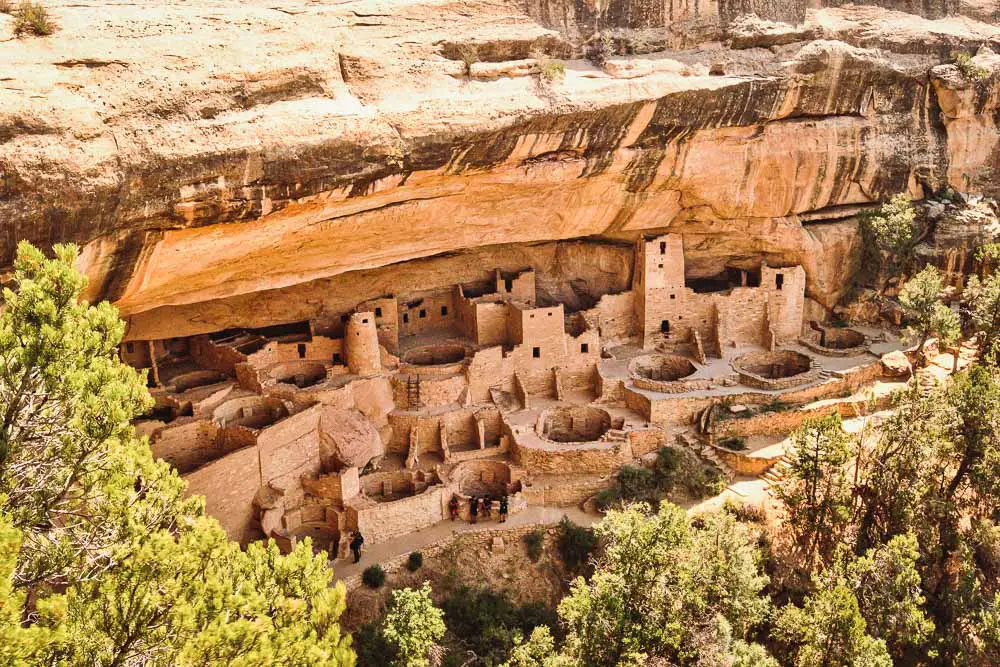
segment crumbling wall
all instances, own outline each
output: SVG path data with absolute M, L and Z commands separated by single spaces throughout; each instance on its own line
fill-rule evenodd
M 398 354 L 399 348 L 398 302 L 394 297 L 384 297 L 369 300 L 361 303 L 356 307 L 356 312 L 370 312 L 374 314 L 377 330 L 377 336 L 380 344 L 393 354 Z
M 205 497 L 206 512 L 217 519 L 230 537 L 244 545 L 259 536 L 253 503 L 255 496 L 262 485 L 257 447 L 239 450 L 206 465 L 184 476 L 188 495 L 201 495 Z
M 599 332 L 602 341 L 607 342 L 628 340 L 636 335 L 636 321 L 634 293 L 630 291 L 619 294 L 610 294 L 602 296 L 595 307 L 584 312 L 583 314 L 590 328 Z
M 260 470 L 263 483 L 285 491 L 285 506 L 290 507 L 301 504 L 301 490 L 300 478 L 304 475 L 318 475 L 321 471 L 319 440 L 319 430 L 320 406 L 316 406 L 262 430 L 258 436 L 258 447 L 260 454 Z
M 218 434 L 218 427 L 209 420 L 196 420 L 188 423 L 162 429 L 151 442 L 151 449 L 154 456 L 166 461 L 183 473 L 194 469 L 218 457 L 223 451 L 215 445 Z
M 513 454 L 516 463 L 536 474 L 605 474 L 616 469 L 633 458 L 631 451 L 626 443 L 603 443 L 555 450 L 535 448 L 518 445 L 516 439 Z
M 451 335 L 459 332 L 459 324 L 456 317 L 455 290 L 450 287 L 441 290 L 422 292 L 412 295 L 404 302 L 400 300 L 398 317 L 400 337 L 434 333 Z
M 490 394 L 489 389 L 493 386 L 509 384 L 509 378 L 505 378 L 504 370 L 505 366 L 501 347 L 493 347 L 476 351 L 466 371 L 471 401 L 478 403 L 490 401 Z
M 805 270 L 800 266 L 781 268 L 762 267 L 761 287 L 767 294 L 770 324 L 779 344 L 797 340 L 801 333 L 804 310 L 806 279 Z
M 441 521 L 445 518 L 444 510 L 445 504 L 443 486 L 434 486 L 417 495 L 386 503 L 375 503 L 358 508 L 357 515 L 358 527 L 364 535 L 368 544 L 373 544 L 406 534 Z
M 472 338 L 478 345 L 503 345 L 510 342 L 507 323 L 512 313 L 511 307 L 504 303 L 496 303 L 486 302 L 475 304 L 476 329 Z
M 321 336 L 315 336 L 310 340 L 291 342 L 269 341 L 263 348 L 247 356 L 246 361 L 256 369 L 263 369 L 275 364 L 297 361 L 313 361 L 323 363 L 344 363 L 343 340 Z
M 765 319 L 767 300 L 767 292 L 759 288 L 735 287 L 729 295 L 714 295 L 719 319 L 718 334 L 721 344 L 725 346 L 759 345 L 763 346 L 766 334 Z
M 190 355 L 200 368 L 213 369 L 234 377 L 236 365 L 245 361 L 247 357 L 232 347 L 223 345 L 217 345 L 207 336 L 195 336 L 189 340 Z

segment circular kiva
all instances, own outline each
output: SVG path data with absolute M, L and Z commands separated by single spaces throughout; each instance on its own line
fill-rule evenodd
M 608 412 L 599 408 L 588 406 L 553 407 L 544 411 L 538 423 L 539 436 L 550 441 L 562 443 L 574 443 L 598 441 L 611 427 L 611 418 Z

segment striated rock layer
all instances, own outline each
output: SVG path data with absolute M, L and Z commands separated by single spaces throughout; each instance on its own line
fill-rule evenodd
M 46 39 L 9 40 L 12 18 L 0 14 L 0 263 L 9 264 L 16 240 L 79 242 L 93 297 L 112 299 L 130 321 L 129 339 L 149 339 L 303 319 L 386 293 L 480 279 L 486 270 L 545 267 L 553 297 L 568 303 L 628 287 L 632 269 L 626 243 L 646 233 L 681 233 L 689 276 L 712 276 L 727 266 L 803 265 L 809 298 L 830 308 L 846 288 L 857 244 L 852 214 L 900 190 L 919 198 L 945 187 L 996 195 L 1000 137 L 996 123 L 999 28 L 991 24 L 995 4 L 923 3 L 923 17 L 876 6 L 806 9 L 805 2 L 686 3 L 622 0 L 593 6 L 585 0 L 361 0 L 331 4 L 218 0 L 210 3 L 145 2 L 138 5 L 88 0 L 70 5 L 49 3 L 61 30 Z M 971 82 L 949 60 L 952 49 L 967 50 L 991 76 Z M 551 81 L 538 75 L 556 59 L 565 60 L 565 76 Z

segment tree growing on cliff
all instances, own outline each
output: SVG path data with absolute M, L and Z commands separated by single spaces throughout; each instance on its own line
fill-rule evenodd
M 980 335 L 979 355 L 982 360 L 996 363 L 1000 347 L 1000 297 L 1000 273 L 993 273 L 982 280 L 976 276 L 969 277 L 963 294 L 971 326 L 974 332 Z
M 818 591 L 807 598 L 803 607 L 788 605 L 782 608 L 776 623 L 776 636 L 788 646 L 794 667 L 892 667 L 893 663 L 884 642 L 871 637 L 866 631 L 866 623 L 860 611 L 857 599 L 846 582 L 835 580 L 829 580 L 822 583 Z
M 784 502 L 787 512 L 787 523 L 807 563 L 810 567 L 816 555 L 829 556 L 838 542 L 850 516 L 851 500 L 851 488 L 845 467 L 851 455 L 850 440 L 843 430 L 839 415 L 835 415 L 807 420 L 793 433 L 789 472 L 778 489 L 777 497 Z
M 429 663 L 428 657 L 430 650 L 444 635 L 446 630 L 443 611 L 435 606 L 430 596 L 432 590 L 426 581 L 420 589 L 407 588 L 393 591 L 386 616 L 383 620 L 383 635 L 395 648 L 397 657 L 393 664 L 397 667 L 426 667 Z
M 958 316 L 941 300 L 943 288 L 940 274 L 934 266 L 930 264 L 903 285 L 899 295 L 899 300 L 906 313 L 910 335 L 918 339 L 918 352 L 923 359 L 925 342 L 931 337 L 936 337 L 941 348 L 949 346 L 959 337 L 960 327 Z
M 761 593 L 768 579 L 759 572 L 758 555 L 748 530 L 725 512 L 710 516 L 702 529 L 691 530 L 685 510 L 665 501 L 652 516 L 647 505 L 637 504 L 609 513 L 596 529 L 605 547 L 589 582 L 579 577 L 558 609 L 567 633 L 563 654 L 577 664 L 592 666 L 641 665 L 660 658 L 675 664 L 700 664 L 713 656 L 731 663 L 737 646 L 741 647 L 751 628 L 763 620 L 769 607 L 769 599 Z
M 884 290 L 890 279 L 899 275 L 912 260 L 913 250 L 918 234 L 915 222 L 916 213 L 909 197 L 902 193 L 894 196 L 877 210 L 859 216 L 859 227 L 862 238 L 862 252 L 860 278 L 862 282 L 869 282 L 880 278 L 884 281 L 880 290 Z
M 163 461 L 154 461 L 147 444 L 135 437 L 129 421 L 152 405 L 142 377 L 117 358 L 123 325 L 110 305 L 91 306 L 79 299 L 86 282 L 74 269 L 76 250 L 69 246 L 56 246 L 54 260 L 22 242 L 15 261 L 14 289 L 4 289 L 0 329 L 0 635 L 15 654 L 8 662 L 72 665 L 353 665 L 354 656 L 336 621 L 344 606 L 344 589 L 328 587 L 332 576 L 323 557 L 314 557 L 307 543 L 283 557 L 274 545 L 253 545 L 245 551 L 229 541 L 216 521 L 203 517 L 199 499 L 184 499 L 184 483 Z M 22 629 L 11 629 L 13 616 Z

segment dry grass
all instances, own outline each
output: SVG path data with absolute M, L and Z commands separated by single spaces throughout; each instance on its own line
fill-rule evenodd
M 25 35 L 44 36 L 51 35 L 55 30 L 55 25 L 45 7 L 29 0 L 24 0 L 19 6 L 15 14 L 14 34 L 19 37 Z M 8 0 L 0 0 L 0 2 L 8 2 Z

